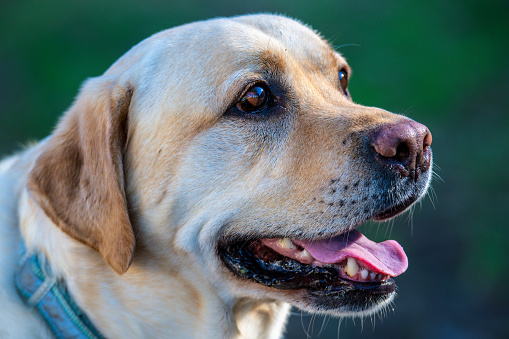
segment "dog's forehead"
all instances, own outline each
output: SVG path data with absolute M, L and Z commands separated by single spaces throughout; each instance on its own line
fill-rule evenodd
M 330 46 L 317 32 L 295 20 L 283 16 L 262 14 L 241 16 L 232 18 L 221 18 L 195 22 L 163 31 L 150 37 L 134 47 L 114 64 L 107 73 L 123 71 L 139 60 L 151 55 L 151 64 L 156 59 L 160 62 L 170 61 L 186 56 L 186 62 L 193 63 L 202 67 L 211 66 L 218 63 L 239 64 L 236 66 L 250 66 L 247 64 L 258 64 L 265 59 L 267 55 L 279 55 L 284 58 L 290 57 L 301 65 L 313 65 L 317 68 L 336 68 L 342 65 L 347 65 L 345 59 Z M 154 58 L 153 51 L 158 51 L 162 54 Z
M 158 33 L 135 46 L 112 66 L 106 73 L 122 73 L 131 68 L 132 79 L 139 94 L 146 94 L 144 101 L 152 101 L 144 106 L 154 106 L 153 112 L 190 112 L 200 112 L 200 116 L 205 117 L 217 118 L 235 98 L 240 90 L 250 82 L 263 78 L 263 73 L 273 73 L 318 74 L 328 81 L 336 81 L 338 68 L 348 67 L 344 58 L 331 48 L 329 44 L 310 28 L 294 20 L 279 15 L 248 15 L 231 18 L 221 18 L 187 24 Z
M 243 24 L 244 28 L 245 39 L 251 39 L 255 43 L 261 44 L 262 49 L 270 50 L 273 49 L 283 51 L 299 61 L 334 64 L 345 61 L 339 54 L 332 50 L 328 43 L 309 27 L 299 22 L 289 18 L 281 16 L 269 15 L 250 15 L 230 19 L 234 23 L 239 23 Z

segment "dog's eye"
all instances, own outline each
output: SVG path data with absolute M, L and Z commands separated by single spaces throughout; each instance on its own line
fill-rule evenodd
M 263 86 L 259 85 L 255 85 L 248 90 L 237 104 L 236 106 L 240 111 L 248 113 L 254 113 L 262 110 L 268 106 L 270 97 L 268 90 Z
M 343 69 L 339 71 L 339 82 L 342 89 L 344 93 L 348 98 L 349 96 L 349 94 L 347 89 L 348 83 L 348 76 L 346 70 Z

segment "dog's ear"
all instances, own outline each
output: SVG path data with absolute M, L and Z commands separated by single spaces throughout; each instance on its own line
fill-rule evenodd
M 133 90 L 128 86 L 120 86 L 116 80 L 109 80 L 104 76 L 86 81 L 75 102 L 59 123 L 54 133 L 45 143 L 42 153 L 36 161 L 28 179 L 28 187 L 32 196 L 54 223 L 70 236 L 97 250 L 117 273 L 123 274 L 131 264 L 135 245 L 134 233 L 129 219 L 124 188 L 124 179 L 122 159 L 123 150 L 127 142 L 129 106 Z

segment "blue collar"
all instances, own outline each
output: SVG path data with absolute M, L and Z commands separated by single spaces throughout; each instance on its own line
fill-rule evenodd
M 35 307 L 43 317 L 57 338 L 98 339 L 104 338 L 96 328 L 92 324 L 85 314 L 74 302 L 68 292 L 63 281 L 55 278 L 50 272 L 46 272 L 42 269 L 37 254 L 25 259 L 15 277 L 15 284 L 20 295 L 30 307 Z

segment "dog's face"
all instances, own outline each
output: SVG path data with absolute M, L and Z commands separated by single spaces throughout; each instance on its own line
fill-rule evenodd
M 292 20 L 278 16 L 258 15 L 194 23 L 157 34 L 136 46 L 116 63 L 102 77 L 88 81 L 74 106 L 61 123 L 46 152 L 38 160 L 29 183 L 32 194 L 58 226 L 75 238 L 98 250 L 118 273 L 125 272 L 129 266 L 135 241 L 134 262 L 157 260 L 159 264 L 196 271 L 197 277 L 213 285 L 225 298 L 246 297 L 284 301 L 313 312 L 325 312 L 341 315 L 375 311 L 388 303 L 394 295 L 394 276 L 403 272 L 407 265 L 405 254 L 396 242 L 373 243 L 353 229 L 369 219 L 386 220 L 404 211 L 425 193 L 431 177 L 431 136 L 425 127 L 404 117 L 380 109 L 354 104 L 346 88 L 351 71 L 345 60 L 310 29 Z M 50 172 L 65 179 L 51 181 L 44 178 Z

